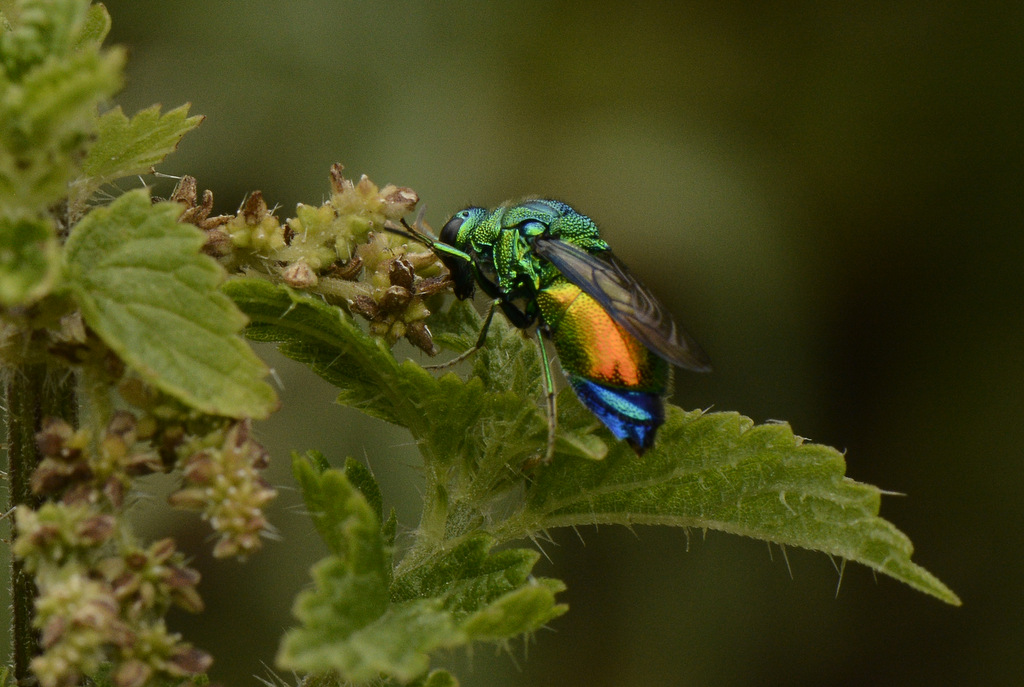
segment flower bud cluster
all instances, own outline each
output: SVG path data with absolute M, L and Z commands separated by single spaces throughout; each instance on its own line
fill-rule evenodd
M 94 446 L 89 430 L 76 429 L 60 418 L 45 418 L 42 429 L 36 436 L 37 447 L 42 458 L 31 478 L 32 491 L 39 496 L 53 496 L 63 493 L 63 500 L 68 503 L 96 501 L 102 493 L 113 507 L 121 507 L 132 477 L 153 473 L 164 469 L 159 456 L 150 443 L 155 426 L 151 418 L 140 425 L 135 415 L 127 411 L 116 411 Z
M 16 537 L 11 548 L 39 589 L 33 623 L 40 633 L 42 651 L 30 664 L 42 687 L 63 687 L 78 684 L 102 665 L 112 665 L 110 678 L 116 687 L 136 687 L 204 672 L 213 659 L 166 629 L 164 616 L 172 605 L 197 613 L 204 607 L 197 590 L 200 574 L 188 566 L 170 538 L 139 546 L 124 527 L 124 507 L 136 476 L 179 468 L 187 485 L 170 499 L 178 506 L 202 496 L 202 510 L 220 536 L 214 551 L 216 556 L 244 555 L 260 547 L 259 536 L 268 526 L 262 510 L 276 494 L 258 474 L 267 464 L 267 452 L 251 438 L 250 424 L 194 412 L 122 369 L 112 374 L 123 401 L 134 409 L 113 411 L 103 428 L 77 428 L 63 420 L 48 417 L 34 439 L 41 459 L 30 480 L 34 493 L 46 499 L 36 511 L 23 505 L 15 511 Z
M 238 421 L 226 428 L 183 446 L 181 452 L 188 455 L 181 461 L 185 486 L 171 495 L 168 501 L 175 507 L 199 511 L 219 535 L 213 551 L 215 557 L 245 556 L 258 550 L 261 545 L 260 535 L 269 527 L 262 509 L 276 496 L 276 491 L 263 480 L 260 473 L 267 465 L 267 451 L 251 437 L 251 425 L 249 421 Z
M 80 683 L 82 676 L 94 674 L 104 662 L 115 666 L 112 676 L 115 687 L 141 687 L 154 677 L 180 678 L 204 672 L 212 662 L 209 656 L 167 631 L 162 616 L 172 604 L 195 612 L 203 606 L 197 592 L 198 572 L 186 566 L 171 539 L 162 540 L 143 550 L 127 542 L 114 516 L 88 503 L 58 503 L 50 501 L 35 510 L 20 505 L 15 513 L 16 535 L 12 550 L 33 576 L 38 590 L 33 625 L 39 630 L 41 653 L 32 660 L 31 667 L 42 687 L 69 687 Z
M 213 550 L 216 557 L 245 556 L 261 548 L 261 535 L 270 527 L 263 510 L 277 494 L 260 475 L 269 463 L 267 451 L 252 437 L 251 422 L 202 415 L 191 412 L 135 377 L 126 377 L 118 387 L 123 398 L 145 412 L 138 422 L 138 434 L 146 437 L 156 464 L 180 469 L 184 485 L 168 498 L 172 506 L 183 509 L 199 511 L 219 536 Z
M 392 346 L 402 337 L 431 355 L 437 352 L 424 319 L 431 313 L 423 300 L 450 287 L 450 281 L 434 254 L 424 246 L 384 231 L 414 209 L 419 197 L 412 189 L 390 185 L 380 188 L 364 175 L 356 183 L 344 177 L 341 164 L 334 164 L 330 176 L 332 195 L 322 206 L 297 205 L 296 216 L 281 224 L 258 191 L 251 194 L 235 217 L 209 217 L 213 197 L 207 190 L 200 204 L 194 178 L 185 177 L 171 198 L 187 205 L 182 221 L 192 222 L 207 232 L 206 252 L 217 257 L 230 272 L 260 275 L 297 289 L 315 293 L 370 320 L 370 331 Z

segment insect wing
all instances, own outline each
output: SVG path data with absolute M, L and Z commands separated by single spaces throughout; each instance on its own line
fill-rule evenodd
M 675 323 L 667 310 L 629 271 L 610 251 L 593 254 L 571 243 L 552 238 L 539 238 L 533 243 L 535 252 L 552 263 L 571 282 L 597 301 L 613 319 L 654 353 L 677 366 L 699 372 L 710 371 L 710 360 L 697 343 Z

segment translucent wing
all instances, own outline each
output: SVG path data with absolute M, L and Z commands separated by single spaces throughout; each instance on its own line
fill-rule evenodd
M 653 352 L 677 366 L 699 372 L 710 371 L 710 360 L 697 343 L 675 323 L 667 310 L 629 271 L 609 250 L 595 255 L 571 243 L 556 239 L 537 237 L 533 246 L 536 253 L 551 262 L 568 280 L 597 301 L 615 321 Z

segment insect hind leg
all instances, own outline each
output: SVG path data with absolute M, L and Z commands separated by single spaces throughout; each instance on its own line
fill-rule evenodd
M 540 328 L 536 332 L 537 343 L 541 359 L 543 380 L 546 399 L 546 410 L 548 430 L 545 452 L 541 462 L 545 465 L 550 464 L 554 455 L 557 424 L 557 413 L 555 389 L 550 367 L 550 362 Z

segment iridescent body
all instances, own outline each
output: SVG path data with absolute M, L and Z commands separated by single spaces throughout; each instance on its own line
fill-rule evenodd
M 618 438 L 628 441 L 639 454 L 652 446 L 657 429 L 664 421 L 663 399 L 671 378 L 671 364 L 697 371 L 710 370 L 708 359 L 698 345 L 675 324 L 664 308 L 613 255 L 594 222 L 562 202 L 536 199 L 503 205 L 491 211 L 474 206 L 458 212 L 444 225 L 438 242 L 428 242 L 450 270 L 458 298 L 471 297 L 477 284 L 496 303 L 515 326 L 525 329 L 537 322 L 540 331 L 553 341 L 564 373 L 581 402 Z M 549 395 L 549 413 L 553 413 L 553 395 Z
M 557 352 L 562 369 L 580 400 L 620 439 L 627 439 L 640 453 L 653 443 L 655 431 L 664 421 L 662 398 L 666 391 L 671 372 L 668 363 L 651 352 L 612 318 L 597 301 L 566 280 L 561 279 L 537 294 L 540 316 L 546 325 Z

